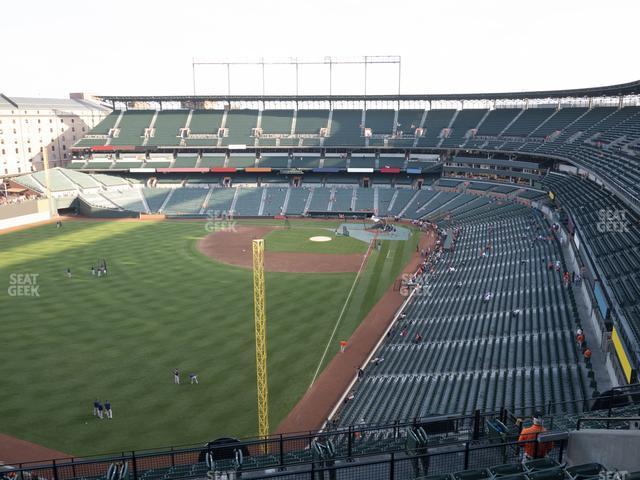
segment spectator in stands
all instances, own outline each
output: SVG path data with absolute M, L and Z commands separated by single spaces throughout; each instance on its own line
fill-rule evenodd
M 553 447 L 553 443 L 549 442 L 541 443 L 537 441 L 539 435 L 547 430 L 543 426 L 542 414 L 536 410 L 533 415 L 533 425 L 522 430 L 518 439 L 519 442 L 528 442 L 523 445 L 523 461 L 526 461 L 538 458 L 544 458 Z
M 109 400 L 106 400 L 104 406 L 107 419 L 112 419 L 113 417 L 112 412 L 111 405 Z
M 415 337 L 414 338 L 415 343 L 421 343 L 422 339 L 422 335 L 420 333 L 416 333 Z
M 364 369 L 363 371 L 362 367 L 358 367 L 357 370 L 357 378 L 360 379 L 364 377 Z
M 592 355 L 592 352 L 588 347 L 584 349 L 583 355 L 586 362 L 589 362 Z
M 174 369 L 174 384 L 180 385 L 180 373 L 178 369 Z
M 484 296 L 484 301 L 486 302 L 490 301 L 493 297 L 493 293 L 491 292 L 486 292 Z

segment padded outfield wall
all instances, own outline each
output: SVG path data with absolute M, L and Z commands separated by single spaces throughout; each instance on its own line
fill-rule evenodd
M 47 200 L 36 199 L 28 200 L 14 204 L 0 205 L 0 231 L 6 229 L 48 220 L 51 218 Z

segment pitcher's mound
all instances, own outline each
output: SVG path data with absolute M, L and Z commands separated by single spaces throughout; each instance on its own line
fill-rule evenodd
M 332 238 L 327 236 L 314 236 L 309 238 L 309 240 L 313 242 L 328 242 L 332 240 Z
M 317 253 L 287 252 L 267 251 L 265 253 L 265 270 L 272 272 L 323 273 L 357 272 L 362 264 L 363 254 L 339 254 Z M 250 268 L 252 267 L 252 240 L 256 238 L 263 238 L 271 231 L 277 228 L 272 226 L 239 226 L 230 231 L 223 231 L 211 233 L 197 242 L 199 250 L 206 255 L 220 262 L 233 265 Z M 320 236 L 314 238 L 324 238 L 328 240 L 332 238 Z

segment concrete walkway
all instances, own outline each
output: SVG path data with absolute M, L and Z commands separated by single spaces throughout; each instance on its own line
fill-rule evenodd
M 600 393 L 604 392 L 612 388 L 612 380 L 609 375 L 606 365 L 605 353 L 601 347 L 601 340 L 602 334 L 592 318 L 592 314 L 586 292 L 584 282 L 579 285 L 571 285 L 574 294 L 581 325 L 585 336 L 586 342 L 592 352 L 591 362 L 597 387 Z M 579 272 L 580 268 L 576 259 L 570 243 L 567 241 L 562 246 L 562 254 L 569 270 Z

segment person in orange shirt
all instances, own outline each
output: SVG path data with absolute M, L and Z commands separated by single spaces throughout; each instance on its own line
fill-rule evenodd
M 542 414 L 539 412 L 534 412 L 533 417 L 533 425 L 522 430 L 518 439 L 519 442 L 528 442 L 522 446 L 524 451 L 523 460 L 526 461 L 537 458 L 542 458 L 546 456 L 549 451 L 553 448 L 553 443 L 550 442 L 540 443 L 536 440 L 540 434 L 546 431 L 542 424 L 543 423 Z

